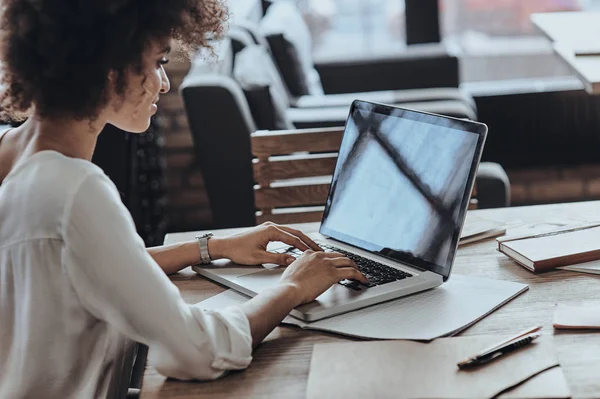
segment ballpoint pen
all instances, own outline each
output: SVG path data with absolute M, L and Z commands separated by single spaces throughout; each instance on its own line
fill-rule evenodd
M 513 351 L 527 345 L 540 336 L 540 334 L 536 332 L 520 336 L 512 340 L 506 341 L 493 348 L 484 351 L 478 354 L 458 363 L 458 368 L 466 368 L 484 364 Z

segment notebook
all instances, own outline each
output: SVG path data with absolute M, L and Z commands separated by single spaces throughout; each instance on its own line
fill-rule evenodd
M 542 336 L 536 342 L 474 369 L 459 370 L 456 363 L 505 338 L 501 336 L 476 336 L 471 337 L 442 338 L 429 343 L 422 343 L 411 341 L 383 341 L 316 344 L 313 350 L 307 388 L 307 399 L 388 398 L 518 398 L 570 398 L 569 389 L 555 353 L 552 336 Z M 352 380 L 358 376 L 358 381 Z
M 291 324 L 305 329 L 318 330 L 354 337 L 376 339 L 398 339 L 431 340 L 439 337 L 454 335 L 475 323 L 528 289 L 526 284 L 453 274 L 446 284 L 434 289 L 328 318 L 312 322 L 307 322 L 288 316 L 283 320 L 283 324 Z M 231 289 L 201 302 L 200 306 L 206 309 L 217 309 L 235 305 L 241 305 L 250 298 Z
M 600 260 L 600 227 L 596 224 L 571 228 L 538 235 L 513 237 L 506 236 L 497 239 L 498 245 L 498 250 L 529 270 L 535 272 L 547 271 L 557 267 L 578 264 L 596 260 Z
M 588 303 L 590 304 L 574 305 L 558 304 L 555 310 L 553 322 L 554 329 L 600 329 L 600 303 Z

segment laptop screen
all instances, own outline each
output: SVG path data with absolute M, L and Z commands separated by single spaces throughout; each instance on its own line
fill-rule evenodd
M 449 277 L 466 211 L 473 181 L 488 128 L 482 124 L 363 102 L 356 100 L 350 111 L 321 225 L 320 233 L 348 244 L 398 260 Z

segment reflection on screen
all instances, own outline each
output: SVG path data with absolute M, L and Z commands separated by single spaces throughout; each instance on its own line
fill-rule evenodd
M 457 231 L 461 205 L 465 193 L 471 166 L 474 160 L 479 135 L 452 128 L 454 121 L 401 110 L 392 110 L 396 115 L 386 115 L 366 110 L 364 105 L 355 108 L 347 123 L 329 198 L 327 202 L 321 232 L 329 236 L 370 251 L 378 251 L 385 255 L 404 260 L 410 259 L 417 265 L 421 265 L 423 260 L 442 267 L 447 265 L 454 235 Z

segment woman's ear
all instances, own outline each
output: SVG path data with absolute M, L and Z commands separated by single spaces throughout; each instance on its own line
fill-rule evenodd
M 116 71 L 111 69 L 109 72 L 108 77 L 109 82 L 113 83 L 116 82 L 117 77 L 117 73 Z

